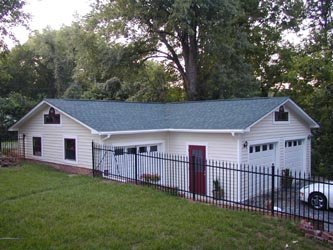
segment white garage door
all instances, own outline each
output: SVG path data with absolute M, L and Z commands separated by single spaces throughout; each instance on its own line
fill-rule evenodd
M 265 144 L 251 145 L 249 148 L 249 160 L 250 166 L 252 166 L 271 167 L 274 162 L 275 165 L 276 155 L 276 144 L 272 143 L 267 143 Z
M 248 199 L 263 193 L 263 192 L 268 191 L 271 186 L 271 180 L 270 176 L 263 173 L 271 173 L 271 167 L 273 163 L 275 166 L 276 158 L 276 143 L 265 143 L 263 144 L 250 145 L 249 150 L 249 161 L 250 169 L 249 173 L 244 173 L 244 179 L 245 191 L 247 188 L 246 194 L 244 198 Z
M 285 168 L 288 168 L 293 171 L 300 172 L 300 171 L 304 171 L 304 144 L 305 144 L 303 139 L 298 139 L 300 140 L 289 140 L 285 141 Z
M 144 174 L 156 174 L 162 171 L 162 164 L 158 164 L 158 160 L 156 156 L 156 153 L 160 152 L 162 144 L 150 144 L 148 145 L 129 146 L 119 147 L 115 147 L 114 151 L 105 152 L 102 158 L 104 168 L 103 175 L 106 178 L 123 181 L 126 180 L 132 180 L 139 179 Z

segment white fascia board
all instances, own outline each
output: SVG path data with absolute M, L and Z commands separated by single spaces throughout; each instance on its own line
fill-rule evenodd
M 306 113 L 294 102 L 289 98 L 283 102 L 273 109 L 266 114 L 255 122 L 248 126 L 246 130 L 249 131 L 250 131 L 251 127 L 255 126 L 257 124 L 264 119 L 278 108 L 279 106 L 284 105 L 288 102 L 289 102 L 292 104 L 292 108 L 293 106 L 295 112 L 299 115 L 305 120 L 307 121 L 311 129 L 312 128 L 319 128 L 319 126 L 317 122 L 316 122 Z
M 171 129 L 164 129 L 144 130 L 137 130 L 121 131 L 103 132 L 97 133 L 100 135 L 121 135 L 132 134 L 149 133 L 168 132 L 176 132 L 195 133 L 229 133 L 233 134 L 238 133 L 243 133 L 248 131 L 249 130 L 240 129 L 232 130 L 226 129 L 228 130 L 218 129 L 173 129 L 169 128 Z
M 61 114 L 66 116 L 83 126 L 91 131 L 92 134 L 98 134 L 98 132 L 94 129 L 88 126 L 70 115 L 45 100 L 44 100 L 36 106 L 22 118 L 16 123 L 11 127 L 10 126 L 9 131 L 18 131 L 19 126 L 27 119 L 39 110 L 39 109 L 43 104 L 47 104 L 48 106 L 52 107 L 61 113 Z
M 292 106 L 295 107 L 296 111 L 296 113 L 300 114 L 305 120 L 308 120 L 310 127 L 311 128 L 319 128 L 320 126 L 317 122 L 310 117 L 307 113 L 292 100 L 290 99 L 287 100 L 294 105 Z

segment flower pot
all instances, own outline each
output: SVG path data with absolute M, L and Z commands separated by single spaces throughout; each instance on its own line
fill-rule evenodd
M 222 189 L 218 189 L 220 190 L 213 190 L 213 198 L 217 200 L 220 200 L 224 198 L 224 190 Z

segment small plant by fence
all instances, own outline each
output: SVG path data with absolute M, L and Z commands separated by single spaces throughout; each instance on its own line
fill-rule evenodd
M 333 192 L 333 183 L 313 177 L 306 173 L 297 173 L 287 169 L 281 170 L 273 165 L 268 167 L 258 167 L 212 160 L 208 160 L 204 162 L 199 159 L 191 158 L 184 156 L 156 152 L 148 153 L 139 153 L 135 150 L 130 150 L 92 143 L 93 161 L 93 175 L 113 180 L 147 185 L 180 196 L 233 209 L 255 211 L 267 214 L 295 219 L 303 218 L 312 221 L 318 229 L 332 231 L 333 214 L 327 207 L 333 207 L 333 202 L 329 193 Z
M 24 136 L 11 135 L 7 135 L 5 136 L 1 136 L 0 139 L 0 167 L 5 167 L 16 164 L 17 161 L 22 158 L 25 158 L 25 140 Z

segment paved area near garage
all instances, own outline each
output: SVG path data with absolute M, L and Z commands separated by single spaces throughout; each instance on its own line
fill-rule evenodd
M 272 194 L 271 192 L 261 195 L 254 197 L 251 199 L 244 202 L 244 204 L 266 209 L 270 209 L 273 204 L 275 212 L 291 216 L 295 216 L 299 217 L 306 218 L 314 223 L 320 229 L 327 231 L 333 232 L 333 209 L 323 211 L 319 210 L 312 209 L 308 204 L 303 202 L 299 200 L 300 195 L 299 191 L 304 184 L 296 183 L 291 188 L 287 189 L 279 189 L 274 192 L 274 203 L 271 202 L 272 198 Z

